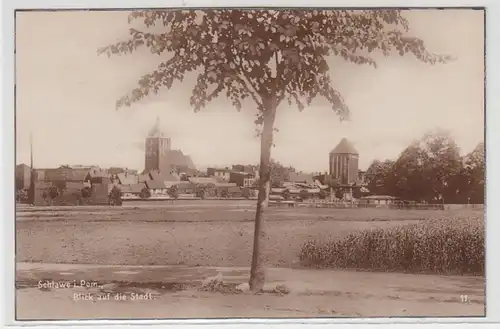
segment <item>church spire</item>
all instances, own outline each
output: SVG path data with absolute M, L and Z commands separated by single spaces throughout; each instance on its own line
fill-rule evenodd
M 164 135 L 161 129 L 161 125 L 159 116 L 157 116 L 155 124 L 148 134 L 148 137 L 163 137 Z

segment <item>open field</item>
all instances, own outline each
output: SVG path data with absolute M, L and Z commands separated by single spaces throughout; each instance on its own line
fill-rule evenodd
M 253 202 L 208 202 L 167 205 L 137 205 L 124 208 L 98 207 L 89 208 L 83 207 L 69 208 L 59 207 L 35 209 L 27 208 L 19 209 L 16 227 L 16 239 L 17 261 L 28 262 L 96 264 L 155 265 L 182 264 L 196 266 L 246 266 L 250 264 L 253 232 Z M 266 255 L 270 266 L 290 267 L 298 265 L 298 257 L 302 244 L 307 240 L 329 241 L 343 237 L 359 229 L 392 227 L 430 219 L 453 217 L 484 216 L 481 210 L 454 211 L 362 209 L 270 208 L 267 214 L 267 248 Z
M 484 212 L 472 209 L 455 211 L 363 209 L 268 208 L 266 226 L 267 232 L 268 288 L 285 285 L 290 294 L 265 293 L 256 295 L 245 292 L 225 294 L 199 290 L 203 280 L 218 273 L 222 274 L 224 282 L 236 286 L 248 282 L 252 246 L 254 213 L 253 202 L 188 202 L 171 205 L 159 204 L 140 204 L 122 207 L 73 207 L 19 208 L 16 226 L 16 295 L 18 319 L 192 318 L 251 317 L 323 317 L 418 316 L 485 316 L 485 276 L 464 276 L 360 272 L 329 269 L 300 269 L 299 258 L 301 248 L 306 241 L 327 242 L 344 238 L 363 229 L 388 228 L 451 219 L 466 221 L 470 218 L 483 219 Z M 41 289 L 37 286 L 40 280 L 57 282 L 86 280 L 99 283 L 97 288 Z M 129 296 L 128 300 L 105 300 L 89 301 L 75 300 L 75 293 L 85 293 L 94 296 L 124 294 Z M 152 294 L 152 300 L 134 301 L 130 299 L 131 293 Z

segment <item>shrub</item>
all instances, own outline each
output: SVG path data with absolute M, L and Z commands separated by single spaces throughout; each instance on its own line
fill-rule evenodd
M 174 199 L 176 199 L 180 196 L 179 195 L 178 189 L 176 185 L 172 185 L 168 190 L 167 192 L 170 197 Z
M 81 191 L 81 196 L 84 198 L 89 198 L 91 196 L 92 192 L 91 188 L 87 187 L 84 187 Z
M 60 195 L 60 191 L 56 186 L 52 186 L 49 188 L 48 195 L 51 199 L 54 199 L 56 198 Z
M 16 191 L 16 201 L 21 202 L 27 202 L 28 200 L 28 192 L 24 189 L 20 189 Z
M 337 188 L 335 191 L 335 197 L 338 199 L 343 199 L 344 195 L 344 191 L 340 188 Z
M 195 193 L 198 198 L 203 199 L 207 196 L 207 191 L 206 193 L 207 187 L 198 185 L 197 187 L 196 185 L 196 189 Z
M 242 187 L 241 193 L 243 198 L 248 199 L 251 197 L 250 190 L 248 187 L 244 187 L 243 189 Z
M 302 190 L 299 192 L 299 196 L 301 200 L 307 200 L 310 196 L 307 190 Z
M 279 285 L 278 285 L 271 290 L 271 292 L 280 295 L 286 295 L 290 293 L 290 289 L 285 285 L 281 284 Z
M 110 192 L 108 197 L 109 199 L 109 204 L 112 205 L 116 205 L 121 206 L 122 204 L 121 191 L 117 186 L 113 186 L 113 187 Z
M 384 229 L 380 228 L 355 232 L 342 239 L 321 244 L 315 241 L 308 241 L 302 246 L 300 254 L 300 261 L 303 266 L 309 266 L 333 268 L 341 268 L 418 273 L 459 274 L 484 275 L 485 249 L 485 241 L 484 220 L 480 218 L 452 218 L 448 219 L 434 219 L 416 224 L 400 226 L 394 228 Z
M 224 198 L 228 198 L 229 196 L 228 190 L 226 189 L 221 189 L 219 192 L 219 197 Z
M 147 199 L 151 197 L 151 193 L 149 189 L 147 187 L 143 187 L 140 192 L 140 195 L 139 195 L 141 199 Z
M 241 292 L 236 289 L 234 284 L 231 284 L 225 283 L 221 274 L 222 273 L 218 273 L 217 276 L 207 278 L 203 281 L 201 286 L 199 289 L 200 291 L 213 292 L 217 292 L 226 294 L 237 293 Z

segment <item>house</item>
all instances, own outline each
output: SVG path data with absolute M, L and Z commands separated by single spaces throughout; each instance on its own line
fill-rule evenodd
M 122 194 L 122 196 L 130 196 L 131 193 L 132 195 L 132 190 L 130 185 L 128 184 L 124 185 L 116 185 L 119 189 Z
M 90 181 L 91 185 L 94 184 L 110 184 L 111 182 L 111 177 L 108 172 L 103 169 L 99 168 L 94 168 L 90 169 L 86 176 L 85 175 L 84 181 Z
M 58 168 L 37 169 L 35 170 L 37 175 L 37 180 L 42 181 L 56 182 L 71 181 L 79 181 L 83 182 L 87 176 L 91 168 L 84 167 L 78 168 L 74 168 L 67 166 L 62 166 Z
M 238 186 L 243 187 L 250 187 L 254 185 L 255 181 L 255 175 L 252 173 L 245 172 L 241 171 L 235 172 L 237 171 L 231 171 L 230 174 L 229 182 L 234 183 Z
M 122 198 L 127 199 L 136 199 L 140 198 L 141 193 L 144 188 L 145 188 L 145 184 L 143 183 L 133 183 L 135 184 L 117 185 L 121 192 L 122 196 Z
M 233 165 L 232 168 L 233 171 L 238 172 L 243 172 L 251 174 L 256 175 L 257 171 L 257 166 L 251 165 Z
M 151 194 L 151 196 L 162 195 L 166 195 L 168 194 L 168 190 L 164 183 L 164 181 L 160 180 L 147 180 L 145 183 L 146 187 L 147 187 Z
M 137 170 L 133 169 L 124 168 L 120 167 L 111 167 L 106 170 L 110 175 L 116 175 L 120 173 L 137 174 Z
M 148 174 L 150 179 L 153 180 L 173 181 L 178 181 L 180 180 L 180 176 L 176 173 L 172 172 L 161 172 L 156 170 L 152 170 L 146 173 L 147 174 Z
M 118 180 L 118 184 L 123 185 L 130 185 L 138 183 L 138 175 L 130 173 L 124 172 L 122 173 L 120 173 L 116 174 L 117 180 Z
M 17 165 L 15 169 L 15 182 L 16 190 L 21 189 L 28 189 L 30 186 L 31 171 L 31 167 L 23 163 L 18 165 Z
M 142 191 L 146 186 L 145 183 L 137 183 L 129 185 L 130 187 L 130 191 L 131 195 L 137 196 L 141 196 L 140 195 Z
M 208 176 L 218 178 L 222 180 L 229 181 L 230 177 L 231 170 L 230 169 L 226 167 L 227 168 L 208 168 L 207 171 Z
M 139 183 L 143 183 L 147 181 L 147 180 L 151 180 L 151 178 L 149 174 L 150 173 L 142 173 L 144 174 L 139 174 L 137 177 L 138 184 Z
M 301 172 L 297 172 L 291 171 L 289 173 L 289 181 L 295 183 L 300 183 L 312 185 L 314 182 L 313 176 L 314 175 Z
M 190 182 L 197 185 L 202 185 L 206 186 L 211 185 L 215 186 L 219 182 L 213 177 L 189 177 L 188 180 Z
M 359 199 L 359 203 L 364 204 L 368 204 L 385 205 L 398 203 L 400 199 L 396 197 L 392 196 L 382 195 L 373 195 L 369 196 L 363 197 Z

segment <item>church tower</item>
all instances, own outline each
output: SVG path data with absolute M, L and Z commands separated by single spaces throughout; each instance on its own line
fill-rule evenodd
M 354 183 L 358 180 L 359 154 L 350 142 L 344 137 L 337 146 L 330 152 L 329 157 L 329 171 L 330 175 L 337 179 L 341 185 L 350 185 Z
M 165 136 L 161 129 L 160 120 L 158 116 L 155 124 L 150 131 L 146 139 L 145 145 L 146 149 L 145 158 L 145 171 L 154 171 L 169 172 L 170 170 L 169 165 L 167 159 L 168 154 L 171 149 L 171 139 L 166 137 Z

